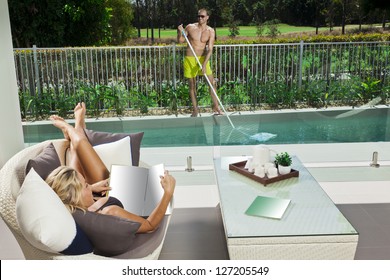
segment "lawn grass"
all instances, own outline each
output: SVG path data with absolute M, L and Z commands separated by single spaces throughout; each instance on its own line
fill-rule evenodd
M 305 32 L 315 32 L 315 27 L 305 26 L 294 26 L 286 24 L 279 24 L 278 28 L 282 35 L 283 34 Z M 177 34 L 177 29 L 160 29 L 160 36 L 158 29 L 155 29 L 154 34 L 154 38 L 176 38 Z M 238 37 L 257 37 L 256 30 L 257 32 L 256 26 L 240 26 L 239 33 Z M 229 27 L 218 27 L 216 29 L 217 37 L 222 36 L 222 37 L 229 36 Z M 346 29 L 357 29 L 359 25 L 346 25 Z M 146 38 L 147 36 L 146 29 L 141 29 L 141 37 Z M 330 29 L 327 27 L 321 27 L 318 31 L 327 31 Z M 337 30 L 341 29 L 341 27 L 334 27 L 333 30 Z M 149 30 L 149 39 L 151 36 L 151 30 Z M 368 27 L 367 25 L 362 27 Z

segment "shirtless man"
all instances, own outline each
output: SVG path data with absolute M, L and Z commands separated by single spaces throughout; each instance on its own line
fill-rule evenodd
M 190 95 L 193 106 L 193 110 L 192 117 L 196 117 L 199 112 L 197 105 L 196 86 L 196 76 L 206 74 L 214 88 L 216 90 L 214 79 L 210 66 L 210 62 L 209 60 L 212 54 L 215 38 L 215 30 L 206 24 L 209 18 L 208 10 L 204 9 L 199 9 L 197 17 L 199 22 L 195 23 L 189 24 L 184 29 L 183 25 L 179 25 L 177 39 L 179 43 L 184 43 L 185 39 L 182 33 L 184 30 L 199 60 L 202 65 L 202 71 L 200 68 L 189 46 L 187 46 L 184 61 L 184 76 L 188 79 L 189 83 Z M 213 104 L 213 110 L 214 114 L 222 114 L 218 104 L 218 100 L 214 94 L 211 86 L 209 89 Z

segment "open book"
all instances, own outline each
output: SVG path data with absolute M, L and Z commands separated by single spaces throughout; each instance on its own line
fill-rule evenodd
M 115 165 L 111 165 L 110 180 L 110 184 L 111 190 L 109 195 L 118 198 L 122 203 L 125 209 L 130 212 L 142 216 L 149 216 L 158 204 L 163 196 L 164 192 L 163 188 L 160 182 L 161 180 L 160 176 L 164 176 L 164 168 L 163 164 L 160 164 L 147 168 L 135 166 Z M 167 209 L 166 214 L 171 214 L 172 210 L 171 202 Z

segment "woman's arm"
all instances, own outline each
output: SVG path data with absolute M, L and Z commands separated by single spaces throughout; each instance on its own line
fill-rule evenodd
M 91 185 L 90 185 L 93 192 L 94 193 L 98 193 L 102 195 L 103 196 L 105 195 L 107 191 L 112 190 L 110 189 L 108 181 L 110 179 L 106 179 L 95 183 Z
M 175 180 L 166 170 L 165 176 L 162 178 L 161 183 L 164 189 L 164 194 L 159 204 L 158 205 L 146 220 L 141 226 L 137 232 L 148 232 L 157 229 L 165 214 L 173 195 L 175 186 Z
M 172 198 L 174 191 L 176 182 L 174 178 L 165 171 L 165 175 L 161 179 L 161 184 L 164 189 L 164 195 L 159 203 L 147 219 L 144 218 L 129 212 L 124 209 L 117 206 L 108 206 L 104 208 L 100 213 L 110 215 L 112 215 L 128 219 L 140 223 L 141 225 L 137 232 L 138 233 L 145 233 L 153 231 L 158 228 L 160 223 L 164 217 L 168 206 Z

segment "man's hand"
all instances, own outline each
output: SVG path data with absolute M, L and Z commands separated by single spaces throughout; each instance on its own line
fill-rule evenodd
M 179 43 L 183 43 L 185 40 L 185 38 L 183 36 L 183 32 L 185 32 L 185 30 L 183 26 L 183 24 L 182 24 L 178 26 L 177 40 Z
M 206 73 L 206 67 L 207 63 L 205 61 L 202 65 L 202 69 L 201 69 L 204 76 Z
M 178 30 L 181 35 L 184 29 L 183 24 L 182 24 L 180 25 L 179 25 L 177 29 L 178 29 Z

